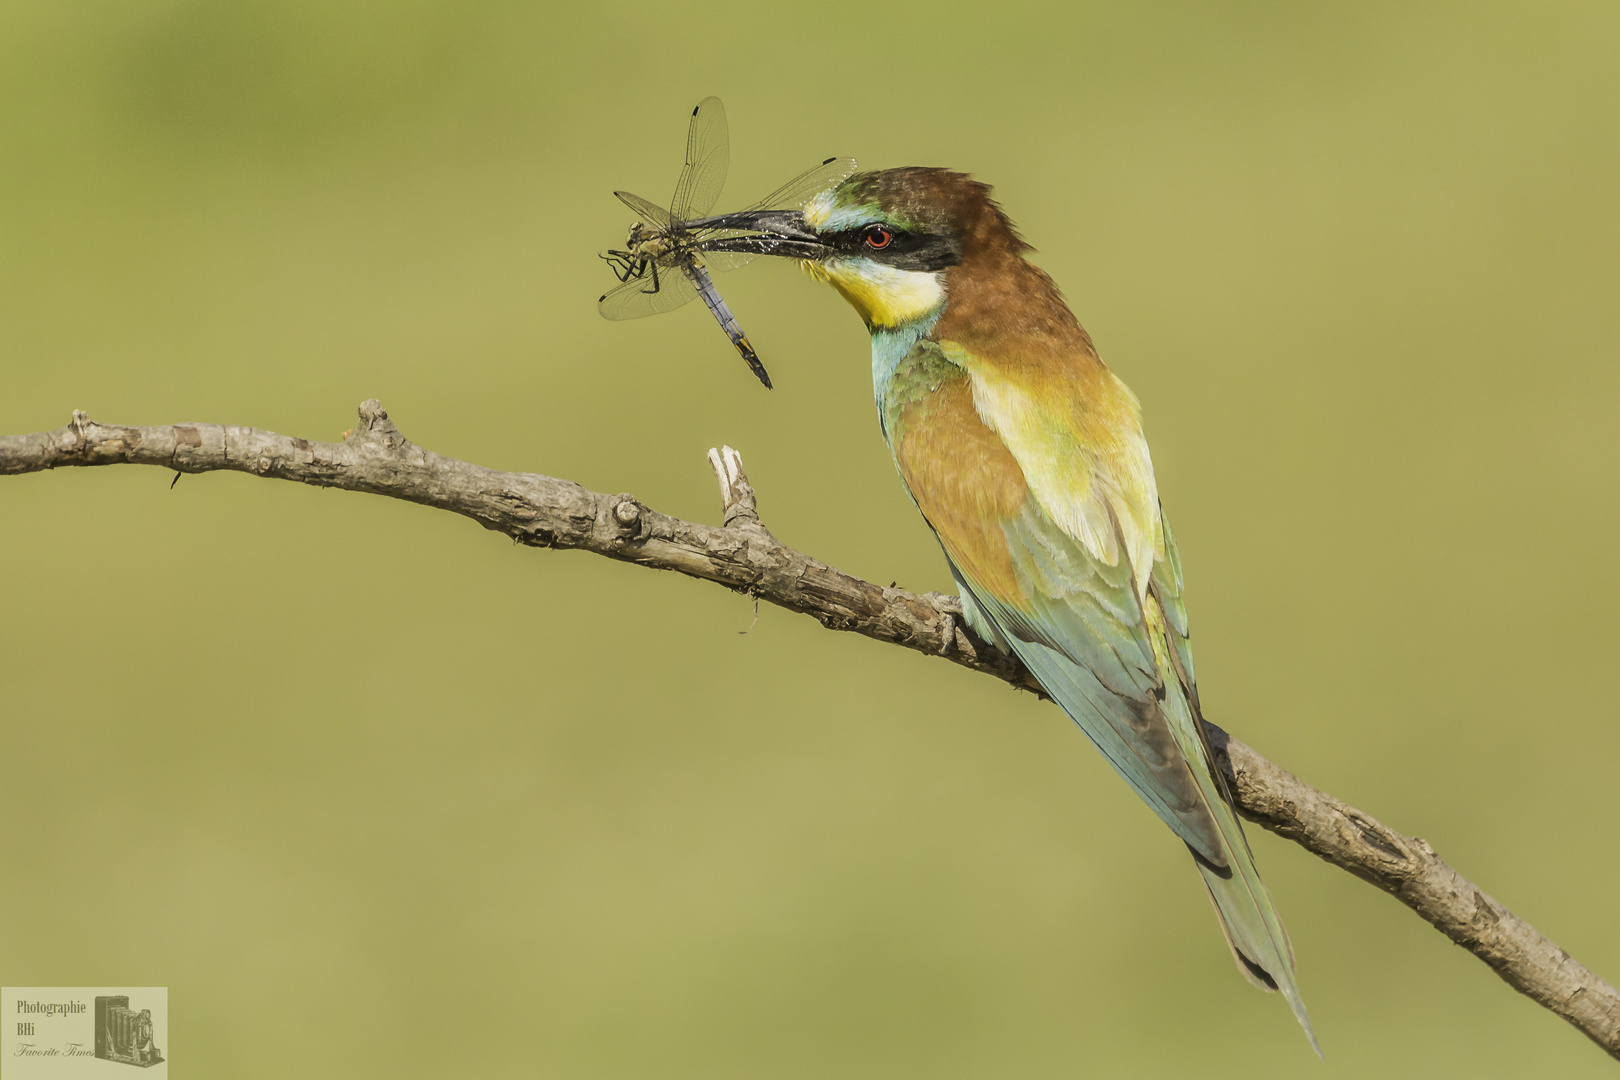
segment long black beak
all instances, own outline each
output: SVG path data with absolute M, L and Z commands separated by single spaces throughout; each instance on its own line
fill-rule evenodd
M 750 252 L 791 258 L 817 260 L 831 254 L 831 249 L 805 224 L 801 211 L 765 210 L 761 211 L 746 211 L 686 222 L 688 229 L 738 230 L 760 234 L 755 236 L 717 238 L 704 241 L 699 246 L 701 250 Z

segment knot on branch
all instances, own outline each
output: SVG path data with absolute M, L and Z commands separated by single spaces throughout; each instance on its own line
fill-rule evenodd
M 638 527 L 641 517 L 641 507 L 633 497 L 627 494 L 621 494 L 615 497 L 613 516 L 616 523 L 625 530 L 634 530 Z
M 84 463 L 99 463 L 103 461 L 132 461 L 145 440 L 143 429 L 101 424 L 93 420 L 82 410 L 74 410 L 71 422 L 65 430 L 71 434 L 68 442 L 58 451 L 65 456 Z
M 366 399 L 358 408 L 359 425 L 344 435 L 345 442 L 357 438 L 378 442 L 388 450 L 400 450 L 409 442 L 393 422 L 378 399 Z
M 937 652 L 943 657 L 954 651 L 977 651 L 971 633 L 966 626 L 961 597 L 953 595 L 931 591 L 921 596 L 940 615 L 942 640 Z M 962 634 L 962 642 L 958 642 L 958 633 Z
M 74 409 L 68 429 L 72 436 L 70 443 L 63 448 L 65 453 L 81 456 L 90 451 L 94 438 L 94 429 L 99 426 L 84 410 Z
M 1353 810 L 1346 810 L 1344 818 L 1354 830 L 1356 839 L 1383 857 L 1389 864 L 1385 871 L 1393 874 L 1406 871 L 1412 860 L 1398 835 L 1374 819 Z M 1418 839 L 1419 850 L 1427 849 L 1427 844 Z M 1431 848 L 1425 854 L 1437 857 Z
M 633 497 L 625 492 L 609 497 L 611 524 L 619 537 L 631 542 L 645 540 L 651 535 L 652 523 L 647 516 L 649 510 Z

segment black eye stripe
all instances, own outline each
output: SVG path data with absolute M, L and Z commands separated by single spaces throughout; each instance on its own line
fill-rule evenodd
M 903 230 L 888 224 L 874 223 L 862 227 L 823 235 L 822 240 L 838 254 L 863 257 L 905 270 L 938 271 L 958 263 L 961 257 L 960 246 L 954 237 L 945 232 Z M 880 229 L 888 235 L 888 242 L 875 245 L 870 242 L 872 235 Z
M 842 251 L 868 253 L 881 252 L 886 256 L 916 249 L 934 238 L 930 234 L 900 230 L 891 226 L 869 225 L 856 230 L 841 232 L 825 238 L 833 246 Z M 875 245 L 870 242 L 874 234 L 880 231 L 887 235 L 887 241 Z

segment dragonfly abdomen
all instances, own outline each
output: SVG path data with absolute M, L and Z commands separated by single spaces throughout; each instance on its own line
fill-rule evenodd
M 767 388 L 773 387 L 769 375 L 727 304 L 716 288 L 706 268 L 693 257 L 683 261 L 683 269 L 708 308 L 751 370 Z

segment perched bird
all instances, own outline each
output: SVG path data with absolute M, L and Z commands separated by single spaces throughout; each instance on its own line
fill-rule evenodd
M 1017 655 L 1144 801 L 1185 842 L 1206 885 L 1240 972 L 1263 990 L 1281 990 L 1313 1045 L 1317 1045 L 1297 984 L 1291 945 L 1255 863 L 1202 729 L 1179 557 L 1159 501 L 1137 398 L 1102 360 L 1050 277 L 1024 258 L 1030 250 L 983 182 L 941 168 L 902 168 L 855 174 L 796 211 L 743 212 L 709 223 L 763 234 L 765 251 L 794 258 L 848 299 L 871 332 L 874 391 L 881 427 L 909 493 L 943 548 L 960 591 L 967 622 L 980 636 Z

